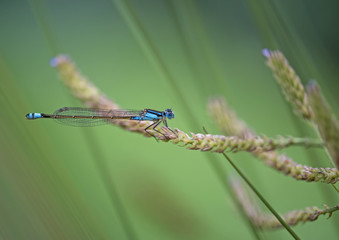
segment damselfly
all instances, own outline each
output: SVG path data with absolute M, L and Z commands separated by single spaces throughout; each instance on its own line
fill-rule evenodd
M 163 135 L 165 135 L 156 129 L 159 124 L 163 122 L 165 126 L 175 134 L 172 130 L 168 127 L 166 119 L 170 119 L 174 118 L 174 114 L 171 109 L 167 109 L 164 111 L 159 111 L 150 109 L 138 110 L 108 110 L 92 108 L 65 107 L 57 110 L 54 114 L 34 113 L 30 113 L 26 114 L 26 119 L 32 120 L 36 119 L 47 118 L 51 118 L 56 120 L 60 123 L 72 126 L 79 126 L 83 127 L 90 126 L 95 126 L 110 123 L 115 119 L 121 119 L 141 121 L 152 121 L 153 123 L 148 126 L 143 130 L 152 136 L 154 136 L 147 130 L 151 129 Z

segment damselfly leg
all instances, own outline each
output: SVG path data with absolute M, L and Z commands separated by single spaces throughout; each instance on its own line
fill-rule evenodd
M 144 129 L 145 131 L 146 132 L 157 140 L 157 138 L 152 133 L 148 131 L 148 130 L 151 126 L 153 130 L 157 132 L 166 137 L 164 134 L 159 131 L 155 129 L 162 121 L 163 120 L 157 120 L 159 121 L 155 121 L 150 125 Z
M 167 120 L 166 119 L 163 121 L 167 129 L 169 129 L 174 135 L 178 137 L 176 133 L 170 128 L 169 128 L 167 124 Z

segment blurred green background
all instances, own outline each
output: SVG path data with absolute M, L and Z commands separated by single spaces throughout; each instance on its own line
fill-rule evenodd
M 51 113 L 63 106 L 83 106 L 69 92 L 59 79 L 58 73 L 49 64 L 50 59 L 60 53 L 68 54 L 89 80 L 123 108 L 136 109 L 151 108 L 161 110 L 172 107 L 177 117 L 168 122 L 170 127 L 189 132 L 201 132 L 204 125 L 212 134 L 220 134 L 206 110 L 208 97 L 223 95 L 240 116 L 260 134 L 274 135 L 315 136 L 311 128 L 291 112 L 261 54 L 262 48 L 281 49 L 306 84 L 309 79 L 317 79 L 334 111 L 338 111 L 338 83 L 339 1 L 331 1 L 194 1 L 190 0 L 130 1 L 19 1 L 1 0 L 0 5 L 0 181 L 0 239 L 253 239 L 253 233 L 232 204 L 226 185 L 228 176 L 234 172 L 220 154 L 191 151 L 125 131 L 115 126 L 106 126 L 94 128 L 74 128 L 56 124 L 52 121 L 27 121 L 24 116 L 29 112 Z M 298 182 L 264 165 L 246 153 L 230 154 L 230 156 L 279 213 L 307 207 L 338 204 L 338 198 L 328 184 Z M 299 225 L 293 228 L 302 239 L 338 239 L 338 213 L 327 219 L 322 215 L 316 222 Z M 332 166 L 322 150 L 291 148 L 284 151 L 297 162 L 318 167 Z M 290 235 L 283 229 L 263 232 L 266 239 L 291 239 Z

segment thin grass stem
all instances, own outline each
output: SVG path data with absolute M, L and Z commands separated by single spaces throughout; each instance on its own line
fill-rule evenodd
M 228 161 L 241 177 L 252 190 L 276 218 L 284 227 L 291 235 L 294 239 L 300 239 L 298 236 L 291 228 L 282 218 L 274 209 L 266 200 L 254 186 L 240 170 L 233 162 L 225 153 L 222 153 L 222 154 Z

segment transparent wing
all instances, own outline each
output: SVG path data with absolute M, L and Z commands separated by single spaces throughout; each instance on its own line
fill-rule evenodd
M 66 107 L 65 107 L 59 109 L 54 113 L 53 117 L 57 122 L 65 125 L 85 127 L 102 125 L 104 124 L 111 123 L 112 120 L 117 119 L 127 119 L 134 116 L 138 116 L 142 114 L 143 110 L 110 110 L 91 108 Z

